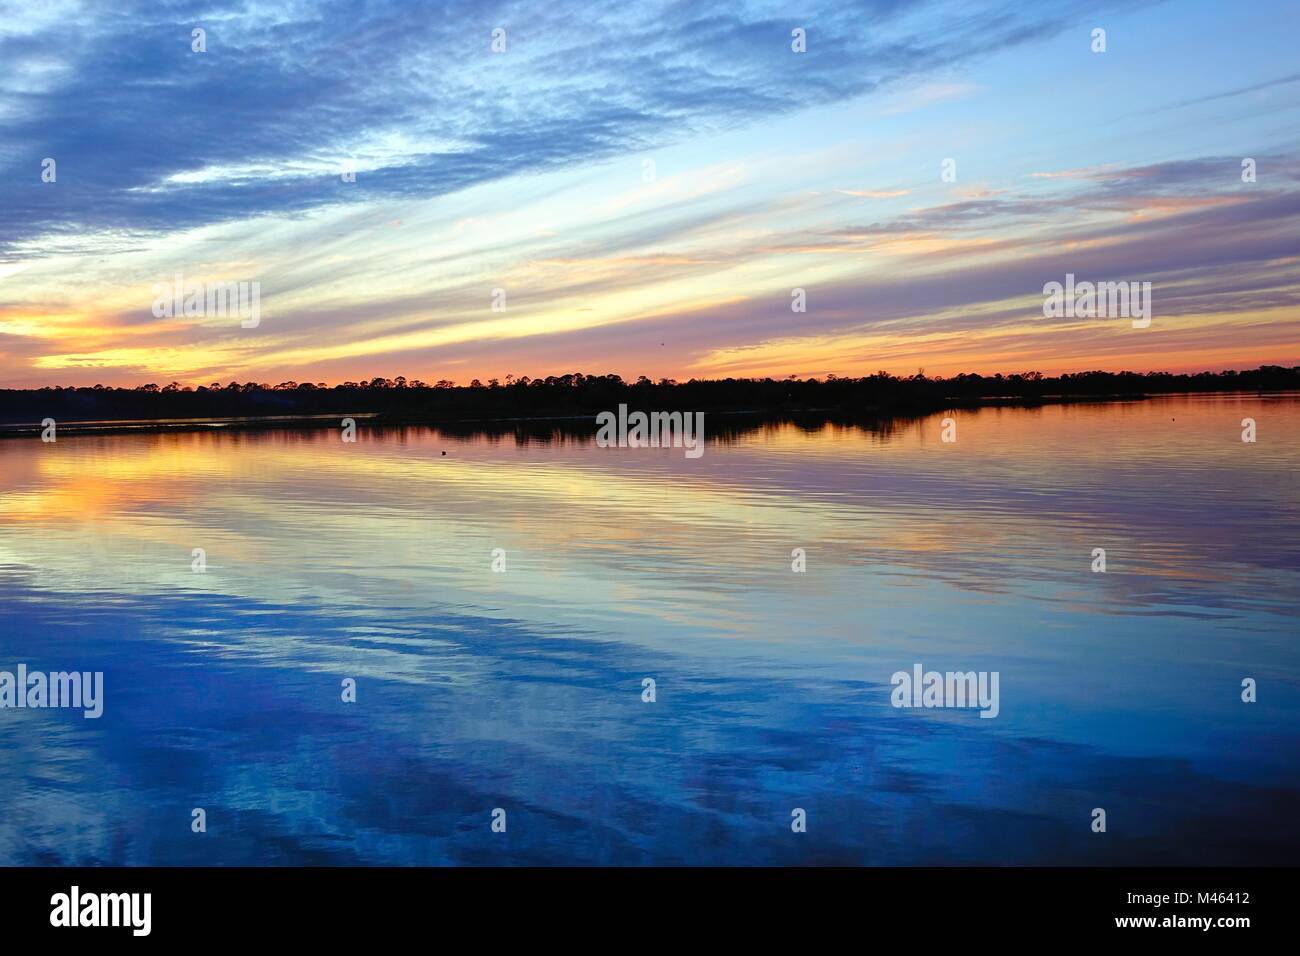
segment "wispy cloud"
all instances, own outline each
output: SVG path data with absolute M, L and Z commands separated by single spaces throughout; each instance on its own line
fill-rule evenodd
M 912 2 L 817 3 L 794 18 L 738 5 L 721 12 L 679 3 L 635 7 L 613 0 L 584 4 L 580 30 L 568 10 L 530 3 L 455 2 L 426 17 L 398 0 L 363 5 L 337 1 L 284 7 L 253 3 L 218 12 L 203 2 L 133 3 L 106 17 L 78 7 L 0 33 L 0 62 L 7 64 L 0 105 L 0 257 L 35 256 L 70 234 L 103 236 L 102 248 L 111 250 L 124 234 L 147 234 L 268 214 L 300 215 L 327 204 L 440 195 L 519 174 L 588 162 L 858 95 L 906 77 L 922 75 L 1053 32 L 1063 24 L 1063 8 L 1050 4 L 977 16 L 921 17 L 928 4 Z M 790 56 L 790 30 L 802 23 L 812 27 L 810 55 Z M 58 162 L 58 189 L 41 188 L 39 162 L 47 156 Z M 191 52 L 191 29 L 207 30 L 207 53 Z M 342 184 L 335 172 L 350 160 L 359 173 L 356 183 Z M 506 28 L 506 53 L 491 53 L 490 33 Z
M 427 17 L 394 0 L 210 7 L 179 0 L 95 16 L 77 3 L 0 19 L 0 382 L 339 378 L 463 369 L 471 376 L 591 369 L 660 375 L 874 370 L 878 363 L 982 366 L 1010 354 L 1060 369 L 1075 357 L 1145 352 L 1158 365 L 1172 342 L 1187 357 L 1256 346 L 1259 360 L 1286 349 L 1284 317 L 1300 290 L 1300 167 L 1270 121 L 1242 120 L 1230 137 L 1190 106 L 1179 141 L 1107 137 L 1114 110 L 1087 114 L 1086 136 L 1053 136 L 1055 108 L 1074 94 L 1090 110 L 1092 83 L 1129 81 L 1138 103 L 1161 103 L 1170 93 L 1145 91 L 1131 60 L 1090 56 L 1085 40 L 1097 8 L 1067 1 L 982 9 L 925 0 L 817 4 L 793 14 L 757 2 L 715 11 L 688 4 L 584 3 L 580 30 L 565 4 L 454 2 Z M 1153 281 L 1159 310 L 1153 336 L 1115 338 L 1113 328 L 1035 320 L 1037 290 L 1063 273 Z M 157 319 L 150 311 L 153 287 L 181 270 L 194 279 L 260 279 L 266 320 L 254 333 L 212 320 Z M 1227 103 L 1250 91 L 1277 96 L 1292 78 L 1261 79 L 1204 99 Z M 940 180 L 940 159 L 957 156 L 960 180 Z M 1259 182 L 1241 182 L 1242 155 L 1258 160 Z M 207 29 L 208 53 L 190 52 L 190 30 Z M 808 53 L 790 51 L 792 28 L 807 28 Z M 791 288 L 808 291 L 808 313 L 790 311 Z M 40 182 L 40 161 L 57 159 L 58 183 Z M 509 290 L 508 312 L 488 309 L 494 288 Z M 492 28 L 507 29 L 506 53 L 490 52 Z M 1113 5 L 1110 23 L 1135 15 Z

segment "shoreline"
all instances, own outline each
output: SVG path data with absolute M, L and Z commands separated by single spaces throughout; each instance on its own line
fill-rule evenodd
M 56 421 L 57 434 L 98 435 L 137 433 L 157 434 L 177 432 L 290 430 L 305 431 L 336 427 L 343 418 L 354 418 L 358 427 L 425 427 L 446 429 L 493 425 L 503 430 L 513 425 L 560 424 L 594 420 L 598 413 L 456 417 L 419 415 L 405 416 L 371 411 L 304 415 L 229 416 L 180 418 Z M 1213 396 L 1260 396 L 1297 394 L 1292 390 L 1243 389 L 1239 390 L 1096 394 L 1066 394 L 1031 396 L 994 396 L 951 398 L 936 402 L 869 405 L 855 409 L 839 407 L 701 410 L 708 416 L 773 420 L 816 417 L 826 420 L 874 420 L 924 417 L 952 409 L 969 409 L 987 407 L 1039 407 L 1047 405 L 1143 402 L 1158 398 L 1196 395 Z M 0 438 L 39 437 L 44 429 L 41 422 L 0 423 Z

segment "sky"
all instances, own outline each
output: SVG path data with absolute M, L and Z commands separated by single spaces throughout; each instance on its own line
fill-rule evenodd
M 811 3 L 386 3 L 0 3 L 0 386 L 363 380 L 377 376 L 459 381 L 580 372 L 675 378 L 1040 371 L 1217 369 L 1300 364 L 1300 20 L 1292 3 L 938 3 L 907 0 Z M 1044 284 L 1076 280 L 1151 283 L 1151 324 L 1141 329 L 1124 317 L 1044 317 Z M 258 290 L 256 323 L 220 307 L 169 315 L 158 299 L 179 277 L 187 290 L 236 281 Z

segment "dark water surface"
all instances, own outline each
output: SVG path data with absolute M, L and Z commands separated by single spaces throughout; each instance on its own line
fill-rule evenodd
M 589 444 L 443 435 L 425 428 L 362 432 L 346 445 L 336 431 L 75 436 L 0 440 L 0 669 L 104 671 L 105 713 L 96 721 L 75 710 L 0 709 L 0 863 L 229 864 L 1293 863 L 1300 848 L 1300 400 L 1293 396 L 1189 396 L 1138 402 L 956 412 L 958 442 L 940 442 L 941 415 L 882 429 L 772 426 L 711 443 L 697 461 L 671 449 L 601 449 Z M 889 677 L 918 663 L 926 669 L 999 672 L 1000 715 L 982 720 L 974 709 L 894 709 Z M 1258 443 L 1240 441 L 1242 418 L 1257 419 Z M 206 809 L 207 833 L 191 833 L 191 810 Z M 1094 547 L 1107 550 L 1107 573 L 1090 572 Z M 791 809 L 807 811 L 807 833 L 791 832 Z M 1258 703 L 1241 702 L 1245 677 L 1258 681 Z M 1107 810 L 1107 833 L 1090 832 L 1095 807 Z M 806 549 L 807 572 L 791 572 L 793 548 Z M 507 832 L 491 832 L 492 809 L 506 810 Z M 357 702 L 341 701 L 343 679 L 357 680 Z M 206 550 L 206 574 L 191 570 L 193 548 Z M 644 677 L 656 680 L 657 701 L 642 702 Z M 493 548 L 505 549 L 506 572 L 492 572 Z

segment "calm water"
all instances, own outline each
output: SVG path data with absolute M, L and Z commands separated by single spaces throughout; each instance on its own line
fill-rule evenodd
M 0 670 L 103 670 L 107 702 L 99 721 L 68 710 L 0 710 L 0 863 L 105 864 L 1293 863 L 1300 846 L 1300 503 L 1300 398 L 1200 396 L 1127 403 L 957 413 L 958 442 L 940 442 L 941 415 L 882 430 L 785 425 L 748 431 L 690 461 L 678 450 L 613 450 L 576 442 L 452 436 L 417 428 L 366 433 L 343 445 L 336 431 L 89 436 L 0 440 Z M 1001 713 L 892 708 L 889 676 L 918 662 L 927 669 L 999 671 Z M 1241 418 L 1258 420 L 1259 442 L 1241 443 Z M 1242 678 L 1258 681 L 1258 703 L 1241 702 Z M 1107 809 L 1107 833 L 1091 833 L 1092 808 Z M 1089 571 L 1095 547 L 1107 549 L 1107 574 Z M 207 810 L 207 834 L 190 832 L 194 807 Z M 807 573 L 791 573 L 791 549 L 806 549 Z M 807 833 L 790 832 L 794 807 L 807 810 Z M 490 831 L 492 809 L 506 810 L 507 832 Z M 192 571 L 192 548 L 206 549 L 207 573 Z M 357 702 L 341 701 L 343 679 L 357 680 Z M 657 701 L 642 702 L 642 678 L 656 680 Z M 492 549 L 505 549 L 506 573 L 492 572 Z

